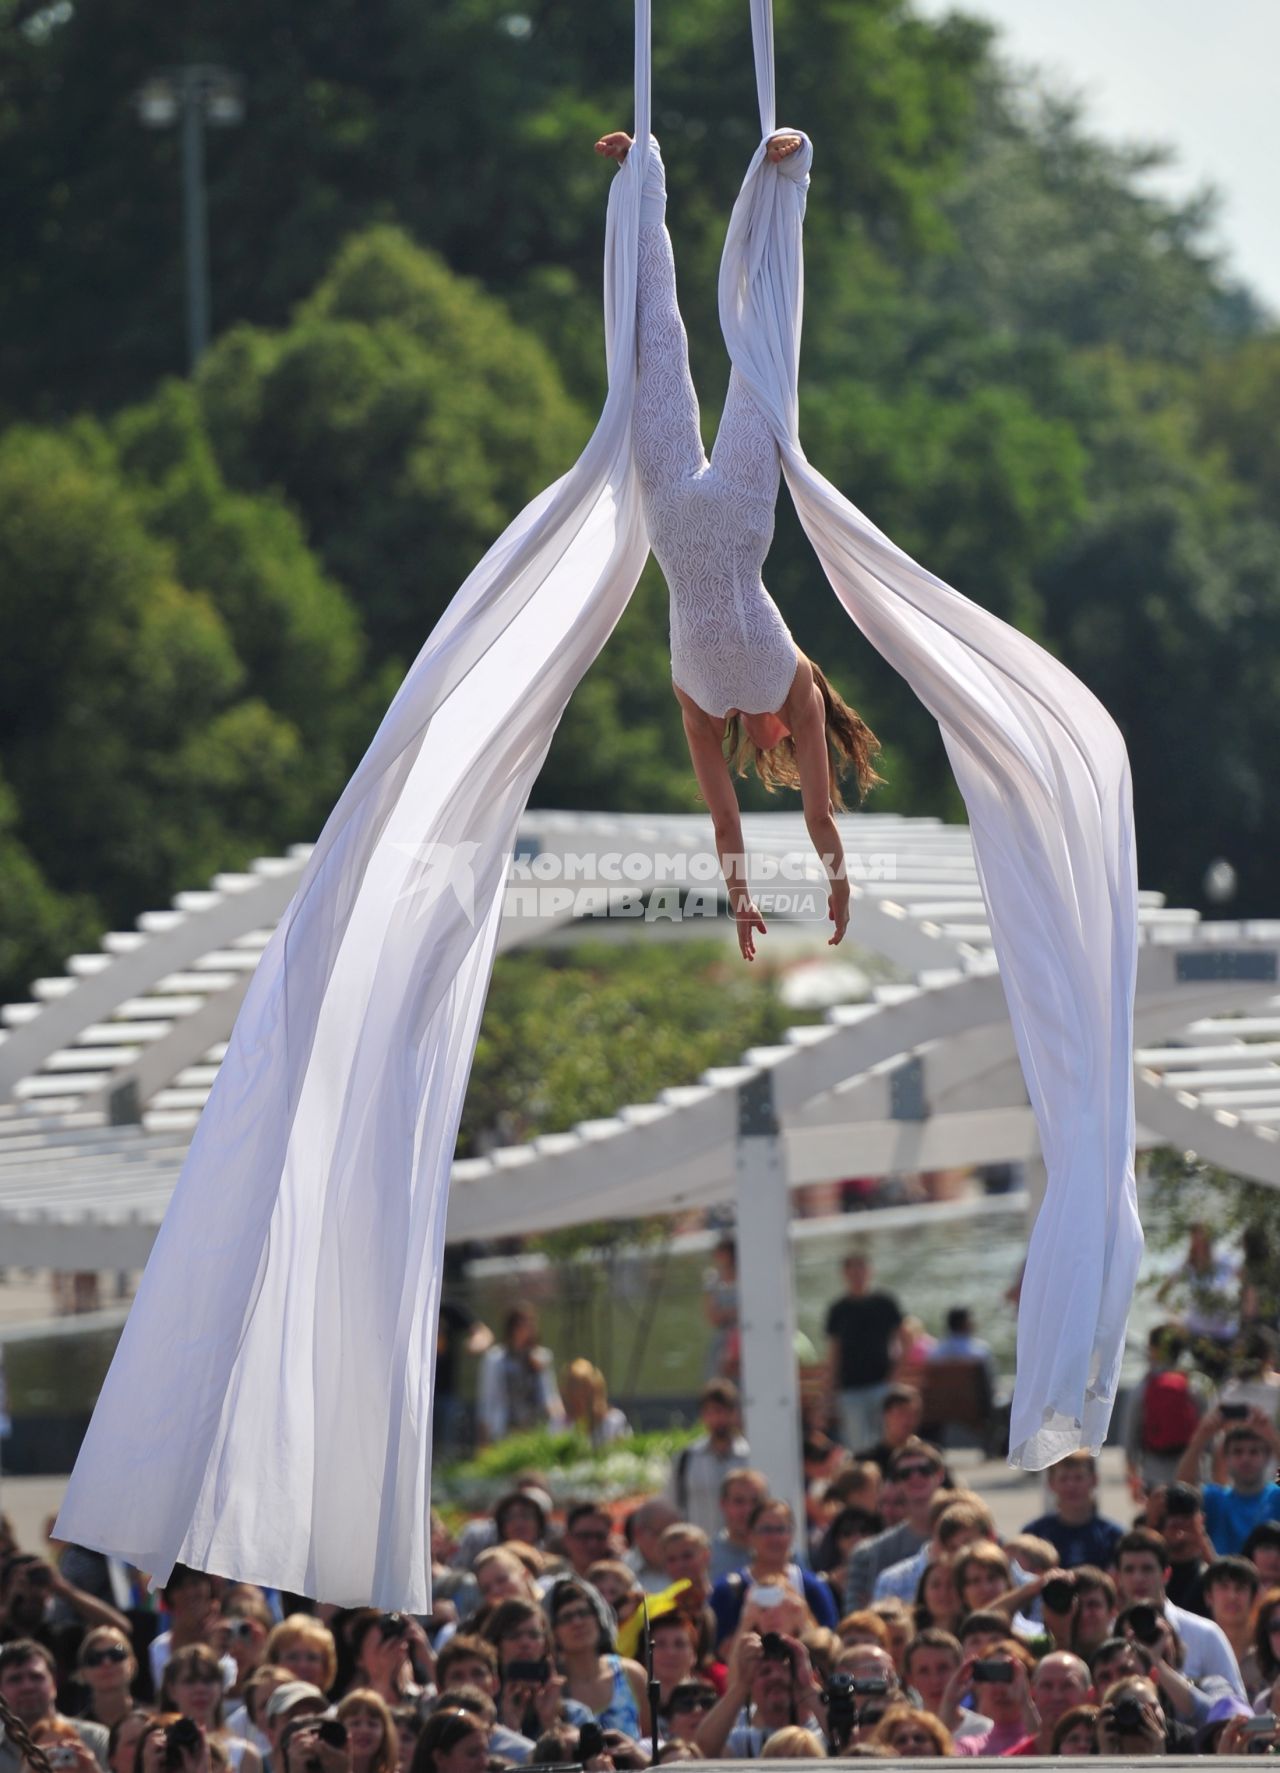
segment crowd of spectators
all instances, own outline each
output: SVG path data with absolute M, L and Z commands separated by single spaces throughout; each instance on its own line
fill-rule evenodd
M 36 1773 L 27 1737 L 56 1773 L 485 1773 L 510 1766 L 578 1764 L 593 1772 L 686 1760 L 1276 1752 L 1280 1685 L 1280 1447 L 1271 1329 L 1237 1325 L 1215 1392 L 1190 1383 L 1173 1324 L 1152 1335 L 1149 1370 L 1134 1394 L 1124 1450 L 1133 1498 L 1120 1522 L 1099 1512 L 1096 1460 L 1073 1452 L 1046 1473 L 1044 1495 L 1020 1531 L 1002 1538 L 986 1498 L 961 1482 L 959 1460 L 924 1436 L 922 1392 L 896 1376 L 904 1317 L 856 1254 L 830 1312 L 823 1427 L 807 1429 L 803 1519 L 754 1465 L 732 1380 L 714 1376 L 702 1388 L 698 1435 L 673 1459 L 665 1489 L 618 1505 L 554 1494 L 554 1475 L 529 1471 L 454 1533 L 432 1516 L 433 1615 L 336 1607 L 176 1567 L 154 1605 L 142 1577 L 78 1547 L 21 1548 L 0 1519 L 0 1698 L 15 1721 L 0 1736 L 0 1773 Z M 600 1446 L 626 1430 L 590 1363 L 572 1362 L 559 1389 L 531 1311 L 516 1307 L 496 1340 L 459 1315 L 447 1331 L 481 1363 L 486 1435 L 520 1419 L 574 1421 Z M 991 1361 L 966 1312 L 954 1310 L 938 1359 Z M 731 1333 L 725 1260 L 715 1328 Z

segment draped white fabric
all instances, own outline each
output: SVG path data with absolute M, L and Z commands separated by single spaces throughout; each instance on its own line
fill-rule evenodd
M 799 440 L 797 383 L 803 288 L 801 233 L 812 147 L 772 168 L 758 148 L 732 214 L 720 274 L 720 320 L 731 358 L 772 418 L 792 501 L 828 578 L 855 623 L 937 718 L 966 807 L 1015 1037 L 1048 1172 L 1047 1194 L 1033 1234 L 1023 1281 L 1009 1462 L 1036 1470 L 1082 1445 L 1099 1450 L 1110 1418 L 1142 1243 L 1134 1180 L 1132 1025 L 1136 972 L 1137 892 L 1130 776 L 1124 741 L 1104 708 L 1073 675 L 1029 639 L 957 593 L 894 545 L 806 460 Z M 771 0 L 751 0 L 762 138 L 774 131 Z
M 163 1578 L 175 1561 L 336 1602 L 425 1610 L 430 1602 L 428 1515 L 433 1358 L 450 1163 L 500 918 L 502 882 L 519 817 L 567 701 L 623 611 L 649 551 L 631 452 L 637 237 L 649 142 L 649 0 L 636 0 L 636 145 L 610 190 L 604 277 L 610 393 L 581 460 L 515 519 L 462 587 L 420 654 L 330 820 L 254 977 L 96 1410 L 57 1523 L 56 1536 L 114 1553 Z M 823 567 L 853 619 L 938 717 L 966 801 L 1022 1061 L 1043 1138 L 1050 1183 L 1024 1280 L 1012 1460 L 1032 1467 L 1103 1437 L 1141 1239 L 1134 1206 L 1130 1056 L 1136 905 L 1127 758 L 1108 716 L 1066 669 L 903 555 L 808 464 L 799 446 L 796 392 L 806 148 L 778 169 L 757 151 L 732 217 L 721 278 L 722 321 L 732 358 L 772 417 L 790 490 Z M 773 127 L 770 0 L 751 0 L 764 134 Z

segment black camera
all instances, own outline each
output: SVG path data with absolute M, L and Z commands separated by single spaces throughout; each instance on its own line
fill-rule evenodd
M 585 1765 L 587 1761 L 605 1753 L 606 1741 L 604 1729 L 595 1719 L 580 1726 L 576 1754 L 576 1759 Z
M 1249 1413 L 1249 1406 L 1243 1402 L 1227 1402 L 1219 1405 L 1219 1412 L 1223 1420 L 1229 1422 L 1239 1422 L 1247 1420 Z
M 507 1685 L 524 1684 L 542 1687 L 549 1681 L 551 1673 L 550 1661 L 546 1658 L 537 1661 L 527 1660 L 514 1660 L 507 1664 L 503 1672 L 503 1680 Z
M 165 1766 L 171 1768 L 179 1768 L 182 1764 L 183 1754 L 198 1753 L 203 1743 L 202 1732 L 192 1720 L 184 1717 L 165 1728 Z
M 336 1717 L 322 1720 L 317 1731 L 318 1740 L 330 1747 L 341 1750 L 346 1750 L 348 1743 L 348 1733 L 345 1724 Z
M 399 1612 L 389 1612 L 380 1616 L 377 1625 L 381 1640 L 386 1643 L 394 1639 L 403 1637 L 407 1632 L 409 1623 L 405 1615 Z
M 792 1660 L 791 1652 L 782 1635 L 775 1631 L 766 1631 L 762 1636 L 763 1657 L 765 1661 L 784 1662 L 790 1665 Z
M 1075 1581 L 1069 1577 L 1056 1577 L 1045 1583 L 1041 1592 L 1043 1604 L 1048 1611 L 1061 1615 L 1070 1611 L 1075 1599 Z
M 1143 1645 L 1148 1647 L 1157 1644 L 1160 1638 L 1159 1614 L 1154 1606 L 1146 1603 L 1136 1603 L 1128 1609 L 1126 1617 L 1134 1638 Z
M 1012 1684 L 1014 1677 L 1014 1663 L 1007 1658 L 996 1657 L 976 1660 L 973 1667 L 973 1678 L 975 1682 L 994 1684 Z
M 827 1708 L 827 1736 L 832 1751 L 837 1754 L 845 1748 L 858 1722 L 857 1684 L 849 1672 L 835 1671 L 828 1678 L 822 1690 L 822 1696 Z
M 1114 1730 L 1121 1734 L 1145 1733 L 1147 1726 L 1147 1718 L 1140 1701 L 1132 1697 L 1126 1697 L 1119 1700 L 1111 1710 L 1111 1722 Z

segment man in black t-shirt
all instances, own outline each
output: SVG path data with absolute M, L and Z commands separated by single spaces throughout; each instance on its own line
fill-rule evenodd
M 890 1293 L 870 1291 L 871 1265 L 863 1251 L 853 1251 L 844 1259 L 845 1293 L 830 1305 L 825 1324 L 829 1353 L 829 1392 L 838 1408 L 842 1438 L 852 1451 L 876 1441 L 881 1427 L 881 1408 L 898 1347 L 898 1333 L 903 1320 L 898 1303 Z

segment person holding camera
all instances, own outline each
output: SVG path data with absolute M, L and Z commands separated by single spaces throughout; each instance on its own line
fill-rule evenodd
M 798 1723 L 819 1736 L 825 1727 L 825 1710 L 807 1652 L 799 1639 L 784 1635 L 743 1631 L 736 1640 L 730 1657 L 725 1694 L 703 1718 L 693 1740 L 706 1759 L 758 1758 L 765 1740 L 777 1730 Z
M 44 1644 L 55 1659 L 61 1698 L 66 1705 L 74 1702 L 68 1689 L 78 1649 L 87 1629 L 107 1625 L 128 1636 L 130 1621 L 115 1608 L 73 1586 L 54 1566 L 35 1554 L 15 1552 L 0 1565 L 0 1643 L 26 1638 Z
M 1004 1753 L 1010 1756 L 1048 1756 L 1053 1753 L 1052 1742 L 1056 1727 L 1064 1715 L 1085 1702 L 1092 1688 L 1092 1678 L 1088 1665 L 1078 1656 L 1068 1651 L 1056 1651 L 1043 1656 L 1036 1665 L 1030 1677 L 1030 1695 L 1040 1720 L 1038 1730 L 1029 1733 Z
M 64 1719 L 57 1709 L 56 1667 L 52 1653 L 46 1646 L 33 1639 L 17 1639 L 0 1646 L 0 1696 L 22 1725 L 30 1732 L 43 1722 L 57 1720 L 70 1724 L 75 1733 L 92 1753 L 100 1768 L 107 1767 L 108 1731 L 101 1724 L 86 1720 Z M 0 1773 L 18 1773 L 22 1766 L 22 1754 L 5 1730 L 0 1736 Z
M 1101 1754 L 1116 1757 L 1162 1755 L 1168 1752 L 1165 1718 L 1154 1685 L 1143 1677 L 1129 1676 L 1114 1684 L 1104 1693 L 1098 1719 L 1098 1740 Z
M 98 1773 L 98 1764 L 92 1752 L 79 1737 L 70 1723 L 57 1718 L 42 1720 L 31 1733 L 31 1740 L 44 1754 L 52 1773 Z M 35 1773 L 34 1765 L 28 1760 L 26 1764 L 29 1773 Z
M 1123 1535 L 1116 1549 L 1116 1584 L 1125 1607 L 1145 1602 L 1161 1613 L 1181 1639 L 1186 1651 L 1184 1672 L 1193 1685 L 1208 1675 L 1221 1676 L 1236 1695 L 1246 1698 L 1242 1677 L 1229 1642 L 1216 1624 L 1172 1605 L 1164 1590 L 1169 1558 L 1163 1538 L 1149 1529 L 1135 1528 Z
M 160 1711 L 175 1711 L 197 1724 L 205 1736 L 219 1740 L 225 1750 L 232 1773 L 261 1773 L 261 1762 L 257 1752 L 244 1738 L 232 1736 L 225 1726 L 223 1707 L 223 1674 L 219 1660 L 207 1645 L 192 1645 L 176 1651 L 166 1666 L 158 1701 Z
M 1140 1603 L 1124 1610 L 1117 1619 L 1118 1640 L 1127 1644 L 1129 1655 L 1106 1668 L 1104 1659 L 1095 1659 L 1095 1691 L 1100 1692 L 1128 1673 L 1149 1678 L 1159 1693 L 1165 1714 L 1170 1752 L 1193 1752 L 1196 1733 L 1210 1725 L 1215 1705 L 1226 1696 L 1239 1703 L 1219 1676 L 1208 1677 L 1204 1690 L 1188 1681 L 1182 1671 L 1185 1655 L 1184 1646 L 1167 1620 L 1153 1608 Z
M 963 1661 L 964 1654 L 958 1640 L 952 1633 L 930 1626 L 918 1633 L 908 1644 L 903 1661 L 903 1683 L 917 1694 L 923 1709 L 941 1718 L 948 1683 Z M 994 1721 L 982 1716 L 962 1704 L 955 1725 L 950 1732 L 953 1738 L 963 1734 L 986 1734 Z
M 284 1773 L 352 1773 L 347 1727 L 326 1708 L 325 1713 L 291 1718 L 281 1733 L 279 1751 Z
M 960 1720 L 962 1698 L 971 1693 L 977 1710 L 993 1722 L 986 1735 L 971 1734 L 960 1737 L 956 1744 L 957 1754 L 984 1757 L 1001 1755 L 1040 1730 L 1040 1716 L 1031 1695 L 1029 1675 L 1034 1663 L 1028 1651 L 1009 1638 L 977 1656 L 967 1653 L 946 1686 L 940 1718 L 953 1735 Z
M 1220 1556 L 1240 1554 L 1251 1531 L 1263 1520 L 1280 1518 L 1280 1485 L 1273 1481 L 1280 1456 L 1280 1430 L 1265 1412 L 1246 1403 L 1222 1402 L 1201 1419 L 1178 1465 L 1175 1477 L 1186 1484 L 1198 1484 L 1204 1455 L 1219 1434 L 1223 1435 L 1222 1452 L 1228 1483 L 1205 1483 L 1201 1490 L 1207 1534 Z
M 263 1729 L 268 1745 L 268 1755 L 265 1763 L 266 1773 L 287 1773 L 283 1744 L 285 1734 L 291 1724 L 304 1717 L 316 1717 L 326 1713 L 328 1706 L 326 1695 L 319 1687 L 307 1682 L 292 1680 L 276 1686 L 261 1708 Z
M 543 1608 L 532 1602 L 514 1598 L 502 1602 L 485 1622 L 480 1635 L 496 1649 L 500 1682 L 497 1698 L 499 1720 L 505 1727 L 535 1741 L 561 1722 L 576 1726 L 592 1719 L 588 1707 L 565 1696 L 565 1678 L 555 1666 L 551 1634 Z
M 424 1689 L 416 1677 L 415 1661 L 428 1678 L 434 1671 L 434 1660 L 426 1635 L 416 1620 L 402 1612 L 363 1608 L 353 1613 L 344 1624 L 344 1634 L 354 1659 L 348 1689 L 367 1688 L 377 1693 L 389 1707 L 417 1701 Z
M 135 1752 L 135 1773 L 226 1773 L 227 1763 L 222 1751 L 213 1752 L 205 1735 L 193 1721 L 171 1712 L 154 1715 L 139 1736 Z

